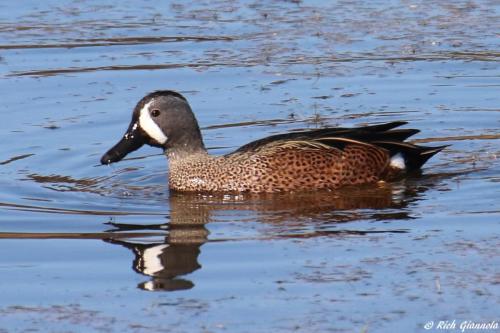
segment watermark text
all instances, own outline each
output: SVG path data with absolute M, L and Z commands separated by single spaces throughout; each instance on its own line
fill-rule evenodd
M 429 321 L 424 324 L 423 327 L 426 330 L 459 331 L 463 333 L 470 331 L 477 331 L 481 330 L 486 331 L 490 330 L 493 331 L 499 330 L 500 326 L 499 321 L 494 320 L 490 321 L 483 321 L 461 320 L 463 321 L 455 320 L 442 320 L 438 321 Z

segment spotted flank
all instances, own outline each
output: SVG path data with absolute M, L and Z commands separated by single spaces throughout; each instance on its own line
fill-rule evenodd
M 197 121 L 186 99 L 175 91 L 158 91 L 145 96 L 137 105 L 134 111 L 131 124 L 125 136 L 134 139 L 120 141 L 102 157 L 101 162 L 105 164 L 116 162 L 146 143 L 163 149 L 169 161 L 169 188 L 178 191 L 214 192 L 275 192 L 333 190 L 346 185 L 360 185 L 399 178 L 411 172 L 419 170 L 429 158 L 441 151 L 446 146 L 432 147 L 420 146 L 404 141 L 420 131 L 413 129 L 400 129 L 407 123 L 400 121 L 354 128 L 328 128 L 275 135 L 251 142 L 224 156 L 213 156 L 208 154 L 203 142 Z M 156 112 L 151 115 L 153 105 Z

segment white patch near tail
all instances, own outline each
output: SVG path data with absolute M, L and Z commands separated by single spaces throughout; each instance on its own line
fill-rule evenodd
M 139 126 L 152 138 L 159 143 L 163 144 L 167 141 L 167 137 L 160 128 L 154 121 L 151 117 L 149 112 L 149 108 L 152 102 L 152 101 L 148 103 L 141 109 L 139 119 Z
M 391 157 L 390 164 L 391 167 L 403 170 L 407 169 L 406 168 L 406 166 L 405 161 L 401 153 L 397 153 L 397 154 Z

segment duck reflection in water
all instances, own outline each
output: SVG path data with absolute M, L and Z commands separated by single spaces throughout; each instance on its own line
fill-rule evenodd
M 202 267 L 198 262 L 198 258 L 201 245 L 206 242 L 208 233 L 207 229 L 202 226 L 196 227 L 188 227 L 170 228 L 169 233 L 165 238 L 164 242 L 141 243 L 133 240 L 128 241 L 119 239 L 107 239 L 108 242 L 121 245 L 133 251 L 135 256 L 132 268 L 139 273 L 151 277 L 151 280 L 139 284 L 138 287 L 144 290 L 155 291 L 170 291 L 190 289 L 195 285 L 190 281 L 179 277 L 190 273 Z M 119 229 L 127 229 L 120 225 Z M 144 228 L 153 229 L 145 226 Z
M 337 236 L 354 235 L 364 235 L 374 233 L 399 233 L 407 231 L 401 229 L 367 230 L 353 230 L 345 227 L 347 222 L 361 220 L 411 220 L 411 207 L 429 187 L 423 184 L 419 181 L 407 180 L 391 184 L 385 183 L 360 187 L 346 188 L 333 192 L 288 193 L 283 194 L 225 195 L 207 195 L 171 192 L 169 200 L 170 208 L 169 221 L 161 224 L 139 225 L 112 223 L 115 232 L 120 232 L 133 230 L 166 231 L 166 236 L 159 241 L 116 238 L 110 237 L 107 242 L 124 246 L 134 252 L 133 269 L 137 272 L 151 278 L 137 286 L 143 290 L 156 291 L 171 291 L 194 288 L 194 283 L 184 277 L 202 267 L 198 260 L 203 244 L 209 241 L 209 232 L 205 226 L 209 223 L 222 223 L 227 220 L 228 212 L 237 212 L 236 218 L 241 217 L 241 221 L 257 221 L 272 227 L 271 234 L 261 235 L 267 239 Z M 309 230 L 298 233 L 290 230 Z
M 138 273 L 151 277 L 151 280 L 139 284 L 138 287 L 144 290 L 155 291 L 170 291 L 191 289 L 194 285 L 191 281 L 178 277 L 186 275 L 202 267 L 198 262 L 198 257 L 200 253 L 200 247 L 207 241 L 208 231 L 205 226 L 208 220 L 207 212 L 195 202 L 187 202 L 176 200 L 175 196 L 170 198 L 170 205 L 171 209 L 170 222 L 164 224 L 138 225 L 111 223 L 117 229 L 114 231 L 137 230 L 167 230 L 168 232 L 163 242 L 140 242 L 134 239 L 128 240 L 110 238 L 104 241 L 123 246 L 133 251 L 135 256 L 132 267 Z

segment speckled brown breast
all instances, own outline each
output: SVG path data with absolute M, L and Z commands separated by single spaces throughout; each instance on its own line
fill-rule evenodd
M 196 154 L 179 159 L 170 159 L 170 167 L 169 184 L 171 189 L 180 191 L 235 192 L 271 192 L 325 189 L 334 189 L 346 185 L 354 185 L 378 181 L 385 172 L 389 163 L 389 153 L 384 149 L 368 144 L 349 144 L 343 150 L 319 145 L 309 145 L 305 144 L 301 146 L 273 145 L 260 150 L 215 157 L 204 153 Z

